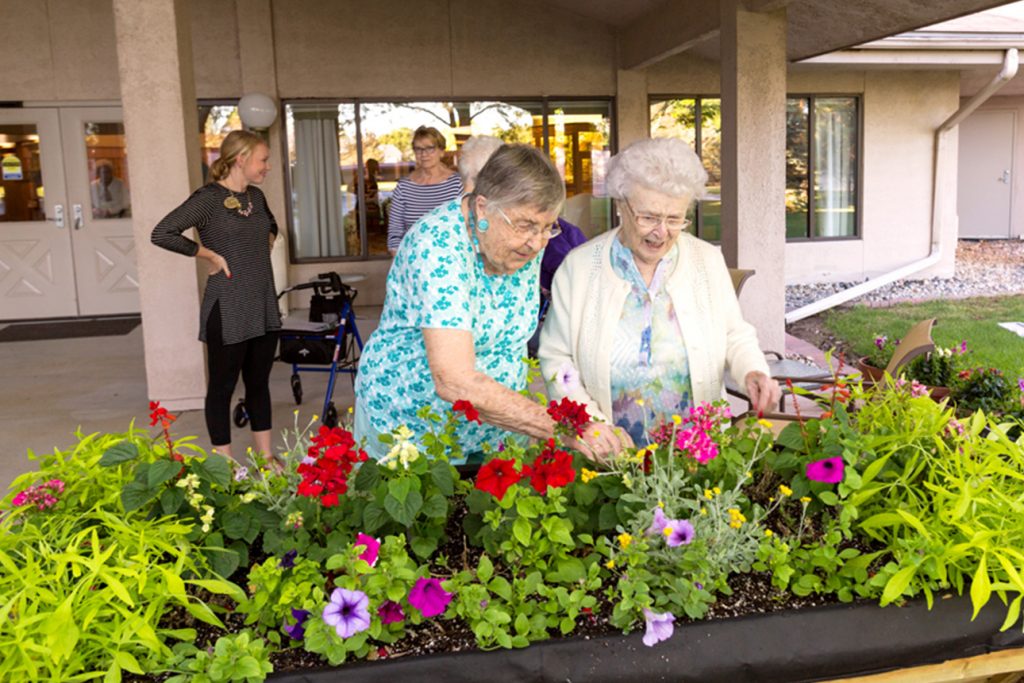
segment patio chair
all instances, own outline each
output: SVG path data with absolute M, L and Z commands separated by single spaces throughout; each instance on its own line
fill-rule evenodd
M 833 378 L 832 372 L 800 361 L 788 359 L 782 353 L 772 350 L 764 350 L 769 369 L 769 375 L 783 386 L 779 404 L 780 412 L 784 410 L 787 393 L 786 381 L 790 380 L 794 385 L 804 389 L 813 390 L 831 382 Z M 729 272 L 737 297 L 746 283 L 757 271 L 751 269 L 730 268 Z M 745 387 L 739 387 L 727 372 L 724 385 L 729 394 L 750 402 Z
M 931 352 L 935 349 L 935 344 L 932 338 L 932 330 L 937 322 L 936 318 L 922 320 L 915 324 L 903 337 L 897 345 L 889 362 L 883 371 L 893 377 L 897 377 L 901 368 L 916 358 Z M 877 383 L 881 379 L 875 380 L 865 376 L 866 383 Z

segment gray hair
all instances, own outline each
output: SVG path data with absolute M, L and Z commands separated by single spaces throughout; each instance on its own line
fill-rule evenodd
M 609 160 L 606 185 L 609 196 L 618 199 L 627 199 L 639 186 L 674 197 L 688 197 L 692 200 L 703 197 L 708 175 L 701 161 L 690 145 L 680 139 L 672 138 L 642 140 L 632 144 Z
M 556 168 L 541 150 L 525 144 L 504 144 L 493 153 L 479 172 L 472 196 L 482 196 L 498 208 L 517 206 L 528 206 L 544 212 L 559 210 L 565 199 L 565 186 Z
M 490 157 L 503 143 L 498 137 L 484 135 L 479 135 L 468 138 L 463 144 L 459 152 L 458 169 L 463 181 L 464 187 L 469 188 L 474 186 L 477 175 Z

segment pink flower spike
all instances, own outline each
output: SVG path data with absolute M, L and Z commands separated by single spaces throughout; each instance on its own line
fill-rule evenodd
M 442 588 L 440 580 L 435 578 L 424 578 L 420 577 L 408 595 L 408 600 L 410 605 L 420 611 L 427 618 L 433 617 L 443 613 L 454 596 Z
M 644 612 L 646 623 L 646 631 L 642 641 L 646 646 L 651 647 L 658 643 L 671 637 L 674 631 L 674 623 L 675 617 L 669 612 L 661 614 L 655 613 L 645 607 Z
M 806 467 L 806 475 L 810 480 L 826 483 L 837 483 L 842 481 L 844 474 L 845 463 L 841 457 L 834 457 L 808 463 Z
M 363 533 L 359 533 L 356 538 L 355 545 L 364 547 L 364 551 L 358 556 L 365 561 L 372 567 L 376 564 L 378 557 L 379 549 L 381 544 L 377 539 Z

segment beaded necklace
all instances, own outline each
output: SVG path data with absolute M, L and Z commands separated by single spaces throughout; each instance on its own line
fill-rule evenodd
M 240 216 L 248 217 L 253 212 L 253 205 L 248 188 L 245 193 L 246 207 L 243 209 L 239 199 L 231 189 L 224 186 L 228 191 L 230 195 L 223 203 L 226 208 L 230 210 L 236 210 Z

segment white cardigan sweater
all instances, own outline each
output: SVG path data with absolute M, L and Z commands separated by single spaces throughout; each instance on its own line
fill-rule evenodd
M 597 237 L 573 250 L 562 263 L 554 278 L 551 304 L 540 339 L 539 359 L 549 394 L 555 400 L 565 397 L 586 404 L 591 415 L 610 424 L 612 413 L 610 374 L 611 347 L 630 286 L 613 271 L 609 249 L 620 229 L 616 229 Z M 694 404 L 717 400 L 723 396 L 724 370 L 728 367 L 735 381 L 742 387 L 749 372 L 758 371 L 768 374 L 768 367 L 758 343 L 755 329 L 743 319 L 728 270 L 718 248 L 683 232 L 678 239 L 679 255 L 676 266 L 666 283 L 682 332 L 690 369 Z M 579 372 L 580 388 L 569 392 L 553 377 L 569 364 Z

